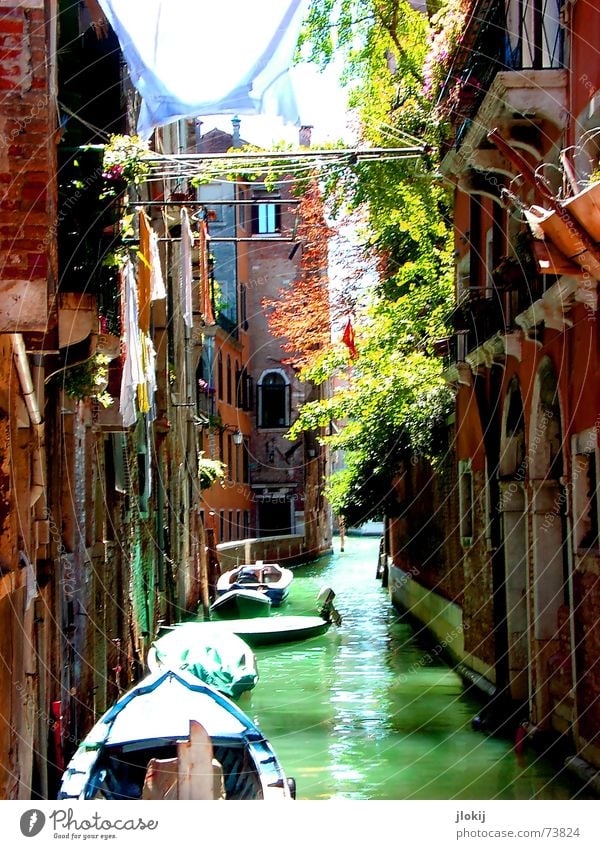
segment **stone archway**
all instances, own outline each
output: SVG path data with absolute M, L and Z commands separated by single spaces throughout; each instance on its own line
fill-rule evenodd
M 544 357 L 539 365 L 534 386 L 529 444 L 529 464 L 532 548 L 532 603 L 530 609 L 533 658 L 534 720 L 540 727 L 561 730 L 569 723 L 570 666 L 562 656 L 560 630 L 568 616 L 569 607 L 567 497 L 563 482 L 563 431 L 556 373 L 550 357 Z
M 524 415 L 522 397 L 518 379 L 514 376 L 508 386 L 503 410 L 499 467 L 502 547 L 504 554 L 509 691 L 515 701 L 526 702 L 530 701 L 530 669 L 527 562 L 528 558 L 526 501 L 525 486 L 526 464 L 526 444 Z

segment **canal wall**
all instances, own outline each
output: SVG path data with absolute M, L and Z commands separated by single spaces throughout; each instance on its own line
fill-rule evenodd
M 463 612 L 460 606 L 448 600 L 418 583 L 411 574 L 398 567 L 389 558 L 388 569 L 389 592 L 392 603 L 401 610 L 406 611 L 427 629 L 436 642 L 436 653 L 446 655 L 457 667 L 458 673 L 488 696 L 494 695 L 495 690 L 495 672 L 492 668 L 465 650 L 464 634 L 468 626 L 463 622 Z
M 306 550 L 304 535 L 283 535 L 260 538 L 254 538 L 217 544 L 217 550 L 222 573 L 245 563 L 252 563 L 258 560 L 276 562 L 285 567 L 293 566 L 310 558 L 311 554 Z

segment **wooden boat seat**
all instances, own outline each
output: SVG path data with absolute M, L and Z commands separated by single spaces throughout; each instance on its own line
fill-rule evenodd
M 279 581 L 281 577 L 280 573 L 273 569 L 269 567 L 265 567 L 262 572 L 261 581 L 265 583 L 273 583 Z
M 190 721 L 190 740 L 177 743 L 177 757 L 165 759 L 153 758 L 148 763 L 142 791 L 142 799 L 199 800 L 225 800 L 224 774 L 222 766 L 213 756 L 213 747 L 209 736 L 201 724 L 195 721 Z

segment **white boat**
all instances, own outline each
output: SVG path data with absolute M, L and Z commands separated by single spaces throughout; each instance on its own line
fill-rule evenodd
M 264 592 L 251 589 L 233 589 L 219 595 L 210 606 L 210 613 L 225 618 L 249 618 L 266 616 L 270 614 L 272 602 L 268 595 Z
M 114 800 L 141 799 L 250 799 L 273 800 L 294 798 L 294 780 L 287 779 L 273 749 L 255 724 L 232 702 L 213 688 L 184 671 L 169 671 L 148 676 L 117 701 L 96 724 L 80 745 L 63 775 L 57 799 Z
M 276 563 L 266 563 L 259 560 L 254 564 L 245 564 L 227 572 L 220 576 L 217 582 L 217 595 L 219 596 L 236 589 L 253 590 L 263 592 L 270 598 L 273 606 L 277 607 L 285 600 L 289 592 L 290 585 L 294 577 L 292 571 L 283 567 Z

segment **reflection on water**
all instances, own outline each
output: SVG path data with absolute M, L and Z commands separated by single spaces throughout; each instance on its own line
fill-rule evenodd
M 337 592 L 335 603 L 343 617 L 342 627 L 306 642 L 256 649 L 260 678 L 257 688 L 240 703 L 252 715 L 274 747 L 288 775 L 295 776 L 300 799 L 490 799 L 571 798 L 580 790 L 578 782 L 532 752 L 518 760 L 509 742 L 473 731 L 470 723 L 481 704 L 465 692 L 461 679 L 427 648 L 423 640 L 391 607 L 386 591 L 375 578 L 378 539 L 352 538 L 346 540 L 346 550 L 297 569 L 288 603 L 277 612 L 281 615 L 315 613 L 315 598 L 321 586 L 331 586 Z

